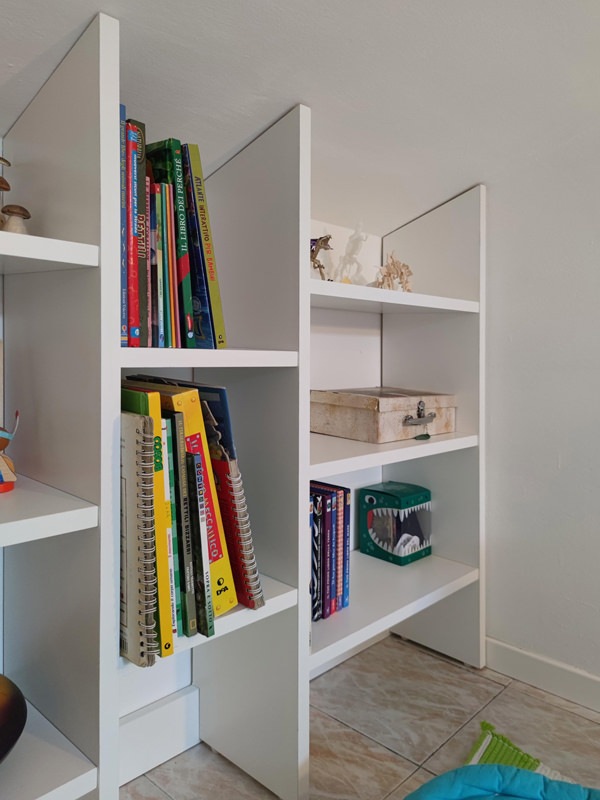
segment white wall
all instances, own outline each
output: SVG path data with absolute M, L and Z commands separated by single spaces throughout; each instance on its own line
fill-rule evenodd
M 573 138 L 554 150 L 527 157 L 488 183 L 488 460 L 488 645 L 489 666 L 513 672 L 514 676 L 600 708 L 600 425 L 596 403 L 600 398 L 600 168 L 598 130 L 592 130 Z

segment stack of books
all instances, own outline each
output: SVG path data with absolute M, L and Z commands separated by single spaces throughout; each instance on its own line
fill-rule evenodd
M 145 123 L 127 118 L 126 109 L 121 105 L 121 345 L 125 347 L 167 347 L 213 349 L 226 347 L 226 337 L 205 186 L 199 149 L 196 144 L 184 144 L 173 138 L 147 144 Z
M 216 618 L 241 604 L 257 609 L 265 602 L 255 557 L 249 516 L 234 442 L 226 388 L 165 379 L 149 375 L 135 375 L 123 380 L 121 394 L 121 563 L 120 654 L 139 666 L 153 666 L 157 656 L 166 657 L 173 653 L 177 637 L 214 636 Z
M 311 586 L 312 620 L 325 619 L 349 605 L 350 583 L 350 527 L 351 493 L 350 488 L 311 480 L 310 487 L 309 510 L 309 521 L 311 540 Z

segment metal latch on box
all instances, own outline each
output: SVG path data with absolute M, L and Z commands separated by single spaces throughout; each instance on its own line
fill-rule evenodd
M 417 405 L 417 416 L 416 418 L 411 415 L 406 415 L 403 419 L 403 425 L 427 425 L 433 421 L 436 416 L 436 412 L 425 413 L 425 402 L 421 399 Z

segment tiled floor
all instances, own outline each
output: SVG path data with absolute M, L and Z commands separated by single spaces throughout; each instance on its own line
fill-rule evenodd
M 313 681 L 311 692 L 311 800 L 400 800 L 431 777 L 461 765 L 478 735 L 480 721 L 486 719 L 518 745 L 557 771 L 587 786 L 600 787 L 600 714 L 487 670 L 474 670 L 390 636 Z M 122 788 L 119 800 L 273 800 L 273 795 L 203 744 L 199 745 Z

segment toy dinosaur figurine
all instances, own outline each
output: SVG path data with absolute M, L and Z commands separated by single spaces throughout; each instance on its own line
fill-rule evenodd
M 327 279 L 325 276 L 325 268 L 322 262 L 317 257 L 321 250 L 331 250 L 333 249 L 330 244 L 331 235 L 328 234 L 314 239 L 311 238 L 311 253 L 310 257 L 313 268 L 318 270 L 322 281 Z
M 18 427 L 19 419 L 19 412 L 17 411 L 15 415 L 15 424 L 12 433 L 8 432 L 5 428 L 0 428 L 0 493 L 11 491 L 14 487 L 17 478 L 13 461 L 3 453 L 13 439 Z
M 379 269 L 379 274 L 375 285 L 379 288 L 392 289 L 397 289 L 398 283 L 403 292 L 412 292 L 409 283 L 409 279 L 413 274 L 409 265 L 400 261 L 394 257 L 394 253 L 388 254 L 386 264 Z

